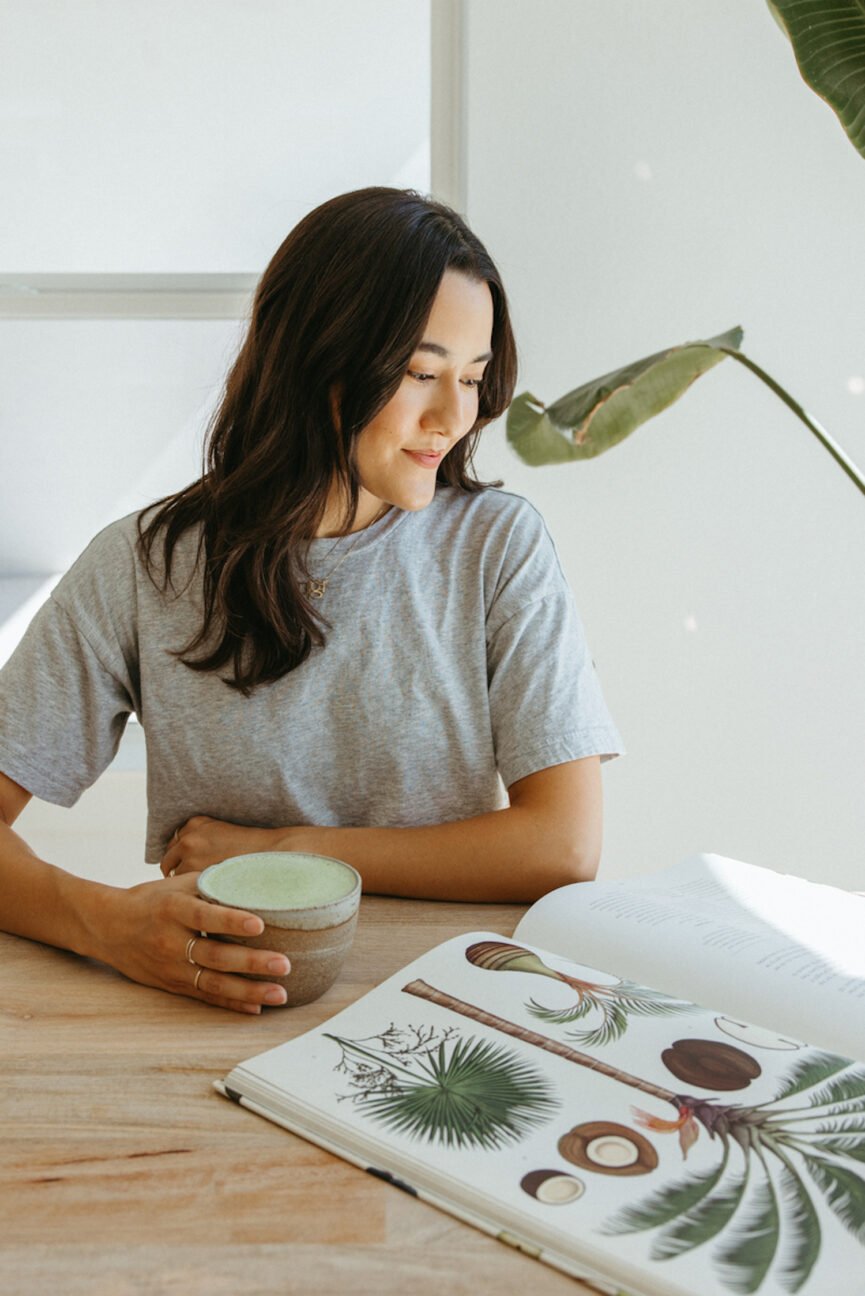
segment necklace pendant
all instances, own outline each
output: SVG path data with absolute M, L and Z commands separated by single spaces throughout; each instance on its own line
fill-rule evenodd
M 324 596 L 327 586 L 327 579 L 321 580 L 310 580 L 305 583 L 305 591 L 308 597 L 314 599 L 320 599 Z

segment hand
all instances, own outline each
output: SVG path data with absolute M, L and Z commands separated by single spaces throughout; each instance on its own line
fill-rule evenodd
M 196 896 L 196 881 L 192 875 L 146 883 L 127 889 L 111 889 L 103 925 L 109 935 L 100 941 L 99 957 L 134 981 L 243 1013 L 259 1014 L 262 1004 L 284 1004 L 286 996 L 283 986 L 247 978 L 249 973 L 265 976 L 285 976 L 290 970 L 289 960 L 282 954 L 210 938 L 218 935 L 257 936 L 265 928 L 261 918 L 242 910 L 212 904 Z
M 160 863 L 160 867 L 165 877 L 200 871 L 213 864 L 237 855 L 277 849 L 276 843 L 284 834 L 284 830 L 241 826 L 204 816 L 194 816 L 176 831 Z

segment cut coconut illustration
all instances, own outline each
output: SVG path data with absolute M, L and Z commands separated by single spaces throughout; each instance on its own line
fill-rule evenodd
M 569 1173 L 551 1169 L 540 1169 L 527 1173 L 519 1183 L 522 1190 L 543 1204 L 552 1205 L 565 1205 L 579 1199 L 585 1193 L 585 1186 L 581 1180 Z
M 564 1159 L 584 1169 L 607 1175 L 636 1175 L 648 1173 L 658 1167 L 658 1155 L 649 1140 L 639 1133 L 619 1123 L 607 1121 L 592 1121 L 576 1126 L 558 1140 L 558 1152 Z

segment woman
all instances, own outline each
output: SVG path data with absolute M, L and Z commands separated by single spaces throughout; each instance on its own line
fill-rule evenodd
M 474 479 L 471 458 L 480 430 L 508 407 L 515 381 L 515 350 L 500 276 L 482 245 L 453 210 L 409 192 L 373 187 L 338 197 L 307 215 L 279 248 L 258 286 L 248 333 L 211 428 L 205 473 L 192 486 L 102 531 L 56 588 L 0 677 L 0 925 L 10 931 L 101 959 L 135 980 L 247 1013 L 283 1000 L 282 988 L 243 975 L 284 975 L 285 957 L 200 936 L 261 931 L 258 918 L 197 900 L 194 873 L 223 857 L 265 849 L 303 850 L 346 859 L 360 869 L 367 892 L 470 900 L 524 900 L 596 872 L 601 838 L 600 758 L 616 753 L 618 743 L 552 543 L 537 512 L 525 501 Z M 108 765 L 132 710 L 144 725 L 148 755 L 148 860 L 161 862 L 164 879 L 125 890 L 83 881 L 36 857 L 11 827 L 31 795 L 69 806 Z

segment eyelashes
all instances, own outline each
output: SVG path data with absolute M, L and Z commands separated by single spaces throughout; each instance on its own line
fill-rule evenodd
M 418 371 L 408 370 L 408 376 L 421 383 L 427 383 L 435 379 L 437 375 Z M 483 379 L 467 379 L 461 380 L 465 386 L 471 389 L 478 389 L 482 385 Z

